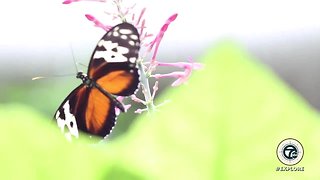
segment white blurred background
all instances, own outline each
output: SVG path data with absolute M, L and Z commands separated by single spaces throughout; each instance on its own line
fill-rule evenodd
M 160 47 L 159 59 L 181 61 L 191 57 L 198 59 L 212 45 L 222 39 L 234 39 L 244 46 L 252 55 L 275 71 L 279 76 L 300 93 L 315 107 L 320 109 L 320 28 L 320 1 L 302 0 L 202 0 L 178 0 L 174 1 L 164 0 L 122 0 L 127 4 L 137 3 L 136 10 L 147 7 L 146 16 L 150 32 L 156 33 L 168 17 L 174 13 L 179 13 L 178 17 L 169 28 Z M 18 84 L 23 87 L 25 83 L 30 83 L 32 77 L 41 75 L 47 76 L 76 73 L 72 58 L 86 65 L 97 42 L 105 32 L 101 29 L 93 27 L 92 23 L 85 18 L 83 14 L 92 14 L 102 19 L 106 24 L 115 25 L 110 21 L 103 18 L 103 10 L 111 9 L 110 4 L 87 2 L 74 3 L 69 5 L 63 5 L 61 0 L 16 0 L 8 1 L 0 0 L 0 77 L 2 90 Z M 74 85 L 67 85 L 61 82 L 54 82 L 45 90 L 53 93 L 58 89 L 64 89 L 66 96 Z M 80 84 L 72 75 L 71 80 L 75 84 Z M 31 82 L 34 89 L 40 83 Z M 0 96 L 0 102 L 9 100 Z M 50 84 L 53 80 L 45 80 Z M 65 90 L 64 86 L 69 86 Z M 2 96 L 8 91 L 7 89 Z

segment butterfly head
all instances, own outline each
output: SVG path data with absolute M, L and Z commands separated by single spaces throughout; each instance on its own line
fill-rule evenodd
M 76 78 L 77 78 L 81 79 L 86 86 L 91 87 L 93 86 L 93 82 L 87 75 L 80 71 L 79 73 L 78 71 Z
M 87 76 L 81 71 L 79 71 L 76 76 L 76 78 L 83 79 L 85 77 L 83 76 Z

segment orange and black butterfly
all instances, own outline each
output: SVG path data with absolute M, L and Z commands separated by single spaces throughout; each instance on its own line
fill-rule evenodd
M 110 133 L 115 124 L 116 118 L 115 107 L 119 108 L 121 111 L 125 111 L 122 103 L 117 100 L 114 95 L 119 96 L 128 96 L 134 93 L 138 87 L 139 81 L 139 75 L 136 63 L 139 54 L 140 44 L 139 34 L 137 30 L 132 24 L 126 23 L 122 23 L 115 26 L 103 36 L 97 45 L 91 57 L 88 69 L 88 76 L 79 71 L 76 77 L 82 80 L 82 84 L 73 90 L 65 99 L 55 113 L 54 117 L 57 121 L 58 125 L 65 134 L 68 139 L 79 136 L 78 130 L 94 135 L 104 137 Z

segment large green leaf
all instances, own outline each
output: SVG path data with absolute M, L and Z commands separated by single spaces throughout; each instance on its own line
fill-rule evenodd
M 125 146 L 124 152 L 126 156 L 125 161 L 134 162 L 135 166 L 139 166 L 160 179 L 268 179 L 302 178 L 319 179 L 320 175 L 317 171 L 317 164 L 320 160 L 320 156 L 316 155 L 320 152 L 320 146 L 316 144 L 320 136 L 320 123 L 318 115 L 307 103 L 281 81 L 268 69 L 257 62 L 240 48 L 231 42 L 224 42 L 211 50 L 204 58 L 205 70 L 194 75 L 187 86 L 183 86 L 175 90 L 169 90 L 162 95 L 162 99 L 171 99 L 172 103 L 162 108 L 160 112 L 153 115 L 142 118 L 136 126 L 119 146 Z M 296 166 L 305 168 L 305 172 L 277 172 L 275 168 L 284 166 L 277 160 L 276 149 L 279 143 L 286 138 L 297 138 L 305 148 L 305 155 L 300 163 Z

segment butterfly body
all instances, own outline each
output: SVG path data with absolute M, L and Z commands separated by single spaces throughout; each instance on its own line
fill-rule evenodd
M 104 137 L 110 133 L 115 123 L 116 116 L 115 111 L 115 107 L 119 108 L 121 111 L 125 111 L 123 105 L 116 99 L 114 95 L 119 96 L 128 96 L 134 93 L 138 87 L 139 81 L 139 75 L 136 63 L 140 47 L 139 35 L 136 28 L 132 25 L 128 23 L 121 23 L 110 30 L 101 38 L 92 54 L 88 69 L 88 75 L 81 72 L 77 72 L 77 78 L 82 79 L 82 84 L 73 90 L 65 99 L 56 112 L 54 117 L 57 121 L 59 127 L 65 134 L 68 139 L 79 136 L 78 130 L 94 135 Z

